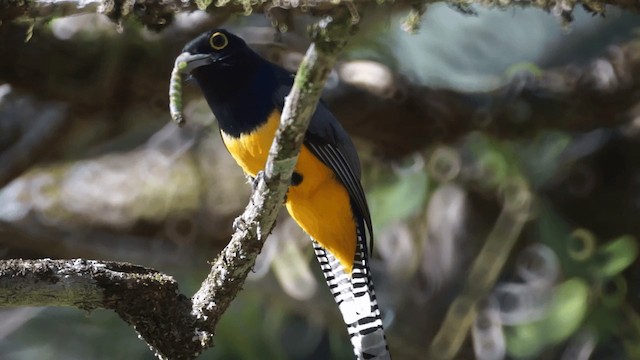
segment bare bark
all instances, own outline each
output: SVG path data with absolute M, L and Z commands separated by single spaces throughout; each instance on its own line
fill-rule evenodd
M 389 156 L 403 156 L 422 149 L 427 145 L 441 142 L 450 143 L 475 130 L 479 130 L 495 137 L 513 139 L 534 137 L 541 130 L 557 130 L 573 132 L 584 132 L 604 127 L 614 127 L 628 124 L 638 116 L 637 99 L 640 92 L 640 40 L 636 39 L 621 46 L 612 46 L 607 53 L 584 66 L 569 66 L 543 71 L 537 74 L 523 72 L 515 75 L 504 87 L 488 93 L 460 93 L 411 84 L 396 76 L 391 94 L 383 99 L 367 91 L 348 86 L 341 90 L 341 96 L 330 101 L 332 110 L 344 121 L 344 125 L 351 134 L 370 140 L 376 149 Z
M 640 41 L 636 39 L 622 45 L 611 47 L 610 51 L 585 66 L 570 66 L 543 71 L 539 75 L 522 73 L 514 77 L 509 84 L 493 92 L 472 94 L 435 89 L 409 82 L 396 74 L 392 74 L 393 80 L 385 94 L 358 87 L 344 80 L 334 89 L 328 89 L 326 99 L 332 110 L 350 134 L 370 141 L 381 154 L 396 157 L 410 154 L 436 142 L 451 142 L 474 130 L 481 130 L 494 136 L 509 138 L 533 137 L 540 130 L 590 131 L 597 128 L 624 125 L 638 116 L 634 109 L 640 88 Z M 115 109 L 125 112 L 141 103 L 158 105 L 144 110 L 167 116 L 166 94 L 149 89 L 165 88 L 172 63 L 168 57 L 157 57 L 158 53 L 178 54 L 180 45 L 187 41 L 189 34 L 177 34 L 163 39 L 158 52 L 150 52 L 141 48 L 139 39 L 132 35 L 119 43 L 123 58 L 136 60 L 115 60 L 115 64 L 106 63 L 101 60 L 107 58 L 112 40 L 104 39 L 95 42 L 108 44 L 104 46 L 84 46 L 82 53 L 73 51 L 74 43 L 59 40 L 45 34 L 34 35 L 30 42 L 32 46 L 25 47 L 21 31 L 0 31 L 0 43 L 5 44 L 3 50 L 15 56 L 0 57 L 0 78 L 9 81 L 14 87 L 42 96 L 69 103 L 69 117 L 82 119 L 88 113 L 110 113 Z M 42 81 L 41 49 L 47 47 L 48 72 L 59 78 L 78 78 L 75 67 L 66 66 L 70 61 L 79 64 L 93 63 L 100 67 L 116 70 L 101 72 L 96 70 L 96 76 L 68 87 L 52 81 Z M 110 121 L 107 126 L 114 126 L 118 121 Z M 96 87 L 96 83 L 108 85 Z

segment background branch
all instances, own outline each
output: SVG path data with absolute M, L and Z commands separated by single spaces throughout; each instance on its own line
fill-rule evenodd
M 198 9 L 214 13 L 218 12 L 244 14 L 259 12 L 271 13 L 275 8 L 298 12 L 310 10 L 316 13 L 323 13 L 340 6 L 340 2 L 325 0 L 308 2 L 302 0 L 300 4 L 282 1 L 216 0 L 193 0 L 186 2 L 171 0 L 117 1 L 105 0 L 75 1 L 19 1 L 3 0 L 0 4 L 0 20 L 8 21 L 23 17 L 27 19 L 43 18 L 54 15 L 69 15 L 99 11 L 118 23 L 132 16 L 150 29 L 159 30 L 169 25 L 174 21 L 176 10 L 187 11 Z M 547 0 L 543 1 L 535 0 L 435 0 L 412 1 L 393 1 L 393 8 L 406 10 L 420 8 L 425 5 L 441 2 L 447 2 L 464 10 L 474 5 L 505 8 L 512 6 L 527 7 L 534 7 L 553 12 L 567 22 L 571 21 L 573 9 L 577 6 L 582 6 L 595 14 L 604 14 L 606 6 L 615 6 L 632 11 L 640 11 L 640 6 L 635 0 L 579 0 L 563 1 Z M 380 1 L 364 0 L 353 1 L 360 6 L 380 6 Z M 415 29 L 420 20 L 420 16 L 410 16 L 410 23 L 406 25 L 408 29 Z
M 381 89 L 381 77 L 371 78 L 367 84 L 352 78 L 365 78 L 370 68 L 358 62 L 342 62 L 338 68 L 348 68 L 351 74 L 338 70 L 340 83 L 325 91 L 325 99 L 350 134 L 372 142 L 379 153 L 396 158 L 415 152 L 434 142 L 451 142 L 472 131 L 479 130 L 501 138 L 527 138 L 542 130 L 590 131 L 599 127 L 624 125 L 635 118 L 635 104 L 640 85 L 640 40 L 635 38 L 625 44 L 612 46 L 608 52 L 584 65 L 573 65 L 544 70 L 522 70 L 514 74 L 506 85 L 491 92 L 470 93 L 436 89 L 413 82 L 381 64 L 377 65 L 389 80 Z M 27 47 L 20 29 L 0 30 L 0 41 L 13 56 L 0 58 L 0 76 L 19 89 L 70 103 L 69 118 L 85 118 L 88 112 L 109 112 L 111 121 L 113 108 L 123 112 L 141 103 L 146 103 L 145 112 L 154 111 L 159 116 L 166 116 L 166 94 L 151 90 L 168 86 L 165 74 L 169 74 L 172 64 L 169 54 L 177 54 L 180 48 L 193 34 L 189 32 L 163 36 L 158 42 L 161 50 L 152 52 L 140 46 L 140 37 L 132 34 L 117 45 L 123 59 L 105 66 L 109 68 L 103 76 L 82 80 L 62 88 L 55 82 L 41 82 L 42 70 L 39 48 L 48 46 L 49 72 L 61 78 L 81 78 L 77 68 L 65 66 L 70 61 L 87 64 L 109 57 L 114 45 L 108 38 L 81 44 L 83 53 L 73 52 L 74 43 L 57 39 L 50 34 L 42 33 L 32 39 Z M 278 44 L 272 42 L 259 48 L 270 58 L 279 59 L 282 64 L 303 56 L 293 51 L 283 52 Z M 162 71 L 152 71 L 144 64 L 155 63 Z M 90 86 L 89 82 L 107 84 L 101 87 Z M 120 118 L 116 117 L 108 126 L 116 126 Z M 401 118 L 403 122 L 390 122 L 389 118 Z M 105 89 L 112 89 L 113 93 L 105 95 Z M 194 91 L 193 87 L 185 86 L 186 91 Z M 79 58 L 69 59 L 70 52 Z M 202 28 L 211 26 L 207 22 Z M 95 46 L 96 42 L 105 46 Z

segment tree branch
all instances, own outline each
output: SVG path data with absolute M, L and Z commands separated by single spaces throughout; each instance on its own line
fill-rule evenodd
M 116 311 L 120 317 L 135 327 L 138 332 L 157 353 L 157 357 L 171 359 L 194 359 L 205 349 L 212 346 L 214 329 L 219 319 L 240 290 L 274 224 L 290 182 L 307 126 L 314 111 L 325 82 L 353 27 L 348 10 L 335 11 L 335 18 L 327 17 L 316 26 L 313 35 L 314 43 L 310 46 L 297 74 L 291 93 L 286 100 L 281 122 L 271 149 L 264 174 L 258 177 L 256 186 L 246 210 L 236 221 L 236 230 L 229 244 L 212 264 L 211 272 L 191 300 L 178 292 L 178 286 L 171 277 L 152 270 L 128 264 L 87 260 L 10 260 L 0 262 L 0 305 L 9 306 L 72 306 L 84 309 L 106 308 Z
M 336 89 L 327 89 L 325 99 L 350 134 L 370 141 L 380 153 L 393 157 L 398 157 L 410 154 L 436 142 L 451 142 L 477 129 L 495 136 L 510 138 L 532 137 L 540 130 L 588 131 L 598 128 L 624 125 L 636 117 L 635 105 L 640 86 L 640 39 L 633 39 L 625 44 L 613 46 L 604 54 L 587 65 L 576 65 L 530 73 L 520 72 L 503 88 L 487 93 L 468 93 L 434 89 L 408 81 L 385 67 L 390 81 L 387 88 L 374 90 L 356 86 L 343 75 Z M 166 116 L 166 95 L 150 90 L 167 85 L 167 78 L 161 74 L 170 73 L 172 61 L 141 48 L 139 39 L 118 40 L 127 42 L 122 57 L 136 61 L 122 60 L 113 65 L 114 72 L 96 72 L 98 77 L 61 87 L 58 82 L 42 81 L 41 48 L 47 47 L 48 74 L 55 74 L 56 78 L 78 78 L 76 67 L 65 66 L 71 61 L 83 64 L 92 63 L 101 64 L 98 60 L 106 57 L 110 46 L 96 47 L 85 44 L 82 53 L 72 52 L 77 43 L 60 40 L 46 33 L 34 36 L 29 47 L 24 46 L 22 29 L 0 32 L 0 41 L 13 56 L 0 57 L 0 78 L 8 81 L 13 87 L 32 92 L 36 95 L 69 103 L 69 117 L 85 119 L 87 113 L 103 115 L 115 108 L 130 111 L 140 103 L 159 104 L 157 108 L 146 108 L 147 114 L 156 109 L 156 116 Z M 185 33 L 162 37 L 161 47 L 167 52 L 177 52 L 186 39 Z M 121 74 L 128 74 L 128 78 L 113 85 L 112 91 L 106 92 L 107 87 L 95 87 L 96 83 L 111 82 Z M 277 53 L 276 45 L 267 50 L 285 60 L 290 53 Z M 149 71 L 149 67 L 140 64 L 156 64 L 159 70 Z M 379 87 L 381 76 L 370 81 Z M 99 42 L 108 43 L 114 39 L 102 38 Z M 388 118 L 400 118 L 400 122 L 389 121 Z M 69 59 L 69 53 L 79 57 Z M 366 68 L 359 73 L 366 75 Z
M 213 317 L 215 322 L 234 298 L 252 267 L 265 239 L 271 231 L 289 185 L 305 133 L 327 78 L 336 60 L 338 54 L 344 46 L 352 26 L 349 16 L 343 10 L 338 16 L 339 21 L 326 18 L 317 26 L 313 36 L 314 41 L 309 48 L 300 66 L 291 91 L 286 100 L 281 119 L 281 124 L 276 133 L 276 140 L 271 147 L 263 177 L 258 175 L 256 191 L 252 194 L 249 206 L 236 222 L 237 230 L 230 243 L 216 260 L 209 275 L 198 292 L 193 297 L 195 315 L 203 319 Z
M 30 21 L 34 19 L 56 16 L 65 16 L 82 13 L 91 13 L 97 11 L 104 14 L 117 23 L 132 16 L 150 29 L 159 30 L 171 24 L 175 17 L 176 12 L 200 9 L 213 13 L 222 12 L 240 14 L 249 14 L 253 12 L 270 13 L 275 8 L 298 12 L 309 9 L 317 13 L 327 12 L 342 6 L 340 1 L 322 0 L 293 2 L 277 0 L 273 1 L 261 0 L 257 1 L 247 0 L 192 0 L 183 2 L 178 0 L 65 0 L 61 1 L 39 0 L 27 1 L 1 0 L 0 5 L 0 21 L 9 21 L 21 18 Z M 634 0 L 568 0 L 564 1 L 550 0 L 425 0 L 416 2 L 411 0 L 397 0 L 392 2 L 395 10 L 405 10 L 414 9 L 407 22 L 406 27 L 411 30 L 419 23 L 422 10 L 415 14 L 415 9 L 423 9 L 428 4 L 445 2 L 465 9 L 475 5 L 504 8 L 515 6 L 539 8 L 553 13 L 568 22 L 572 20 L 572 11 L 578 5 L 595 14 L 604 14 L 606 6 L 614 6 L 631 11 L 640 12 L 640 4 Z M 379 6 L 381 1 L 365 0 L 357 0 L 344 3 L 356 3 L 360 6 Z
M 191 313 L 191 302 L 187 297 L 179 293 L 178 285 L 171 277 L 153 270 L 134 265 L 123 263 L 76 259 L 70 260 L 43 260 L 8 260 L 0 261 L 0 306 L 68 306 L 86 310 L 101 308 L 114 310 L 122 319 L 134 326 L 161 358 L 180 359 L 191 359 L 203 349 L 192 341 L 195 321 Z
M 62 306 L 77 307 L 88 310 L 104 307 L 103 302 L 104 296 L 103 291 L 98 284 L 98 279 L 105 278 L 122 278 L 121 273 L 110 268 L 111 264 L 80 260 L 44 260 L 7 260 L 0 263 L 0 303 L 4 306 Z M 138 281 L 134 277 L 130 277 L 134 281 Z

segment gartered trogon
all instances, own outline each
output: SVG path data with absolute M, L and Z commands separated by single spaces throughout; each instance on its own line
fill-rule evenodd
M 370 214 L 360 180 L 360 165 L 356 151 L 346 132 L 325 105 L 321 101 L 312 116 L 286 198 L 286 208 L 295 221 L 311 236 L 314 249 L 326 280 L 347 325 L 357 359 L 390 359 L 368 264 L 368 242 L 373 238 Z M 184 47 L 182 56 L 187 63 L 186 71 L 196 80 L 218 122 L 224 144 L 245 173 L 255 177 L 263 169 L 278 126 L 285 99 L 293 84 L 293 76 L 282 68 L 265 60 L 247 46 L 242 39 L 221 28 L 201 34 Z

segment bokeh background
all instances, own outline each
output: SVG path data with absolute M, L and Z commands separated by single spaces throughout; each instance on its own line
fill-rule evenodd
M 372 212 L 376 237 L 372 266 L 393 359 L 429 359 L 429 353 L 460 359 L 640 359 L 640 273 L 637 238 L 640 234 L 640 16 L 610 8 L 604 18 L 577 8 L 569 25 L 561 15 L 533 9 L 455 9 L 442 4 L 429 6 L 416 35 L 403 30 L 407 9 L 370 9 L 327 84 L 324 98 L 354 138 L 363 164 L 363 182 Z M 184 12 L 158 33 L 129 20 L 117 25 L 99 14 L 0 22 L 0 258 L 85 258 L 126 261 L 158 269 L 177 278 L 184 294 L 193 294 L 208 271 L 208 263 L 230 238 L 232 221 L 245 207 L 251 186 L 226 152 L 213 117 L 193 83 L 185 83 L 187 125 L 183 129 L 170 122 L 167 101 L 169 73 L 180 48 L 199 32 L 222 25 L 241 35 L 262 55 L 294 71 L 308 43 L 304 28 L 314 19 L 304 13 L 276 23 L 260 14 L 236 17 Z M 216 346 L 203 354 L 202 359 L 351 359 L 351 350 L 342 320 L 323 281 L 307 238 L 283 212 L 245 287 L 217 327 Z M 0 308 L 0 359 L 154 359 L 144 342 L 112 312 L 56 308 Z

